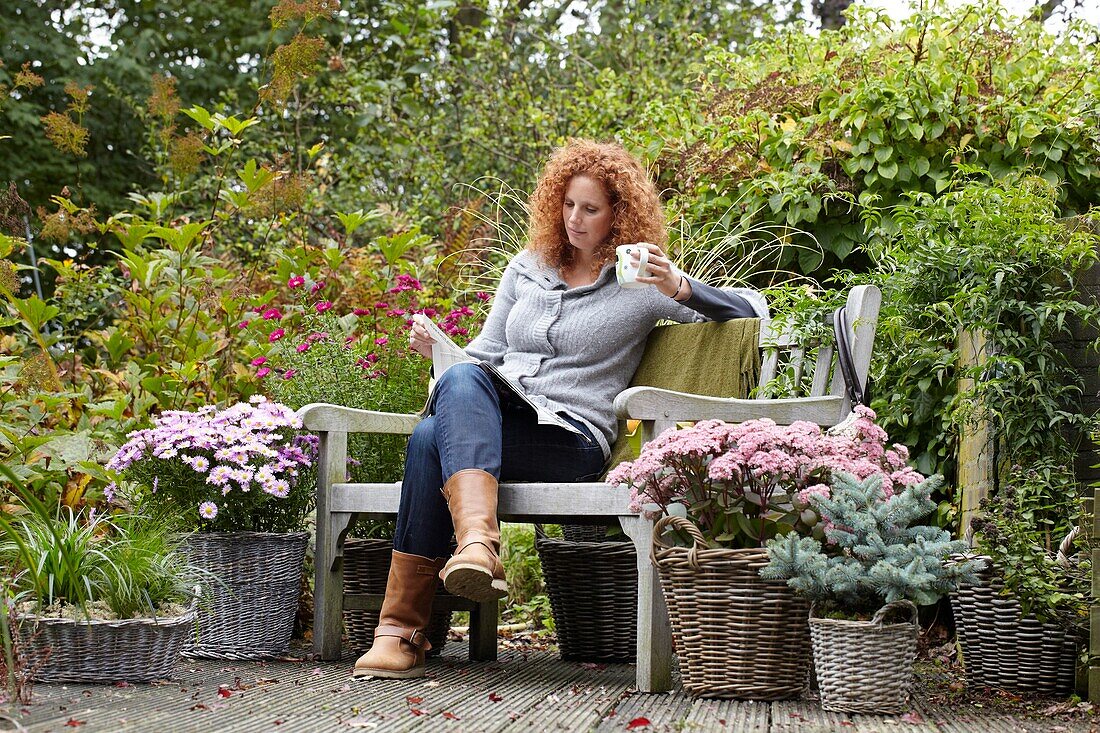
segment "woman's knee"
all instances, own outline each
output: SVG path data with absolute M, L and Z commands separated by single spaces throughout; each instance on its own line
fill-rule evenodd
M 453 365 L 438 380 L 436 389 L 451 393 L 468 394 L 472 392 L 484 391 L 492 388 L 492 384 L 485 372 L 476 364 L 471 362 L 466 362 Z
M 408 455 L 424 456 L 426 454 L 438 454 L 435 417 L 428 416 L 418 422 L 409 438 Z

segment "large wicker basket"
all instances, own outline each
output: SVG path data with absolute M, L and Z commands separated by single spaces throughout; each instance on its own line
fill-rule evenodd
M 536 525 L 536 549 L 540 560 L 553 614 L 561 658 L 570 661 L 608 661 L 633 662 L 636 658 L 637 594 L 637 561 L 633 542 L 601 541 L 605 533 L 604 527 L 563 527 L 564 539 L 547 538 Z M 592 540 L 570 540 L 571 536 L 592 537 Z
M 806 687 L 810 665 L 809 604 L 795 595 L 782 580 L 765 580 L 757 573 L 769 562 L 765 549 L 707 549 L 701 532 L 688 520 L 672 516 L 662 518 L 654 528 L 654 558 L 664 591 L 685 690 L 694 697 L 736 698 L 774 700 L 799 696 Z M 661 535 L 670 528 L 686 531 L 695 541 L 691 548 L 667 546 Z
M 217 659 L 245 660 L 284 656 L 288 653 L 297 607 L 307 539 L 307 533 L 284 534 L 251 532 L 193 534 L 184 543 L 189 561 L 213 574 L 216 579 L 211 585 L 209 596 L 200 603 L 194 637 L 191 644 L 183 651 L 184 656 Z
M 1041 622 L 1032 615 L 1024 615 L 1016 597 L 1004 595 L 1004 586 L 997 569 L 987 559 L 987 568 L 979 574 L 980 584 L 960 587 L 951 600 L 967 682 L 999 688 L 1018 693 L 1037 693 L 1066 696 L 1074 691 L 1078 652 L 1083 641 L 1081 635 L 1054 624 Z M 1059 562 L 1069 562 L 1067 555 L 1078 530 L 1074 529 L 1062 542 L 1058 555 Z
M 343 588 L 345 594 L 385 593 L 393 547 L 391 539 L 355 539 L 345 540 L 343 555 Z M 374 634 L 379 620 L 379 611 L 344 609 L 343 620 L 351 648 L 356 653 L 363 653 L 373 645 Z M 444 610 L 434 610 L 425 633 L 431 646 L 426 656 L 436 656 L 441 654 L 447 639 L 452 613 Z M 440 580 L 437 595 L 446 593 Z
M 869 622 L 811 617 L 809 623 L 816 677 L 823 710 L 860 713 L 897 714 L 906 711 L 912 680 L 919 628 L 916 622 L 917 608 L 911 601 L 903 600 L 884 605 Z M 896 610 L 906 610 L 911 618 L 903 623 L 885 624 L 886 614 Z
M 145 682 L 169 677 L 194 626 L 196 614 L 196 604 L 193 600 L 185 614 L 175 617 L 126 619 L 122 620 L 75 620 L 27 615 L 19 617 L 19 632 L 28 655 L 27 665 L 36 681 L 50 683 L 84 683 Z

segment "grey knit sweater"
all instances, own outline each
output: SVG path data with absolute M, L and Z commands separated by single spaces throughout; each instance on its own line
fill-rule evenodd
M 526 249 L 514 257 L 505 270 L 483 330 L 465 349 L 472 357 L 492 363 L 508 377 L 518 382 L 532 399 L 557 412 L 564 412 L 590 426 L 606 457 L 616 436 L 617 423 L 613 410 L 613 397 L 626 388 L 640 361 L 649 331 L 662 318 L 680 323 L 756 316 L 751 304 L 743 297 L 691 280 L 693 296 L 682 304 L 660 293 L 655 287 L 624 289 L 617 284 L 612 263 L 605 266 L 593 284 L 570 288 L 554 268 L 544 264 L 536 254 Z

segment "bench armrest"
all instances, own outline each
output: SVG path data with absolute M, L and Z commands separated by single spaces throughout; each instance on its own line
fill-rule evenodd
M 302 419 L 304 429 L 314 432 L 329 432 L 391 434 L 411 434 L 416 425 L 422 419 L 418 415 L 391 413 L 353 408 L 323 403 L 312 403 L 299 409 L 296 414 Z
M 745 399 L 712 397 L 641 386 L 626 389 L 617 396 L 614 403 L 616 415 L 625 419 L 654 420 L 680 422 L 714 419 L 737 423 L 753 419 L 769 418 L 780 424 L 788 424 L 797 420 L 811 421 L 823 426 L 831 426 L 840 422 L 845 416 L 840 414 L 843 398 L 838 396 L 773 399 Z

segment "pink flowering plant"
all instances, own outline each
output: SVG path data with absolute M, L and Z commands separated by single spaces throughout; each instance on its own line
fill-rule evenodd
M 222 410 L 210 405 L 194 412 L 168 411 L 155 418 L 151 428 L 134 431 L 106 466 L 121 475 L 121 484 L 133 490 L 130 498 L 145 507 L 182 517 L 185 523 L 201 531 L 254 531 L 287 532 L 300 528 L 313 500 L 312 468 L 317 452 L 317 437 L 298 433 L 302 423 L 288 407 L 256 395 L 247 403 L 239 403 Z
M 363 409 L 402 413 L 417 412 L 425 405 L 430 363 L 408 348 L 413 314 L 422 313 L 437 322 L 459 345 L 467 343 L 479 320 L 474 309 L 460 302 L 448 289 L 430 287 L 412 274 L 400 272 L 370 288 L 353 291 L 368 300 L 348 304 L 349 293 L 328 282 L 305 275 L 290 276 L 286 284 L 288 299 L 281 307 L 259 306 L 245 328 L 252 336 L 253 351 L 247 367 L 253 371 L 260 389 L 279 402 L 296 410 L 308 404 L 322 402 Z M 406 436 L 356 434 L 349 436 L 349 477 L 354 480 L 395 481 L 401 476 Z M 471 302 L 481 302 L 481 297 L 471 296 Z
M 620 464 L 608 474 L 608 482 L 631 487 L 632 510 L 654 516 L 667 513 L 690 517 L 698 526 L 712 546 L 737 548 L 762 547 L 771 538 L 788 532 L 823 537 L 825 528 L 812 500 L 816 496 L 829 497 L 831 476 L 840 470 L 861 479 L 880 475 L 885 497 L 923 480 L 923 476 L 907 465 L 909 451 L 902 445 L 887 446 L 887 433 L 875 424 L 875 412 L 859 405 L 850 420 L 830 432 L 803 420 L 784 427 L 767 418 L 732 424 L 716 420 L 702 421 L 687 429 L 669 429 L 644 446 L 638 459 Z

